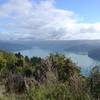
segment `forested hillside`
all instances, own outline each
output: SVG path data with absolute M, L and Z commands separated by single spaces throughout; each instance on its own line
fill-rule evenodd
M 0 100 L 100 100 L 100 68 L 99 66 L 95 66 L 91 71 L 91 75 L 88 77 L 81 75 L 80 71 L 80 67 L 73 63 L 71 59 L 65 57 L 64 55 L 56 53 L 48 55 L 46 58 L 35 57 L 29 58 L 28 56 L 24 56 L 19 53 L 17 53 L 15 54 L 3 51 L 0 51 Z

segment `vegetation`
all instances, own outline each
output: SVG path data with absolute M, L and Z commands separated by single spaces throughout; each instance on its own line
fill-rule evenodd
M 66 58 L 64 55 L 56 53 L 55 54 L 51 54 L 47 57 L 46 58 L 34 57 L 30 58 L 27 56 L 24 57 L 24 56 L 19 53 L 15 54 L 9 53 L 4 51 L 0 51 L 0 100 L 100 100 L 100 67 L 97 66 L 92 69 L 91 74 L 89 77 L 82 76 L 80 70 L 80 69 L 76 64 L 72 62 L 70 58 Z

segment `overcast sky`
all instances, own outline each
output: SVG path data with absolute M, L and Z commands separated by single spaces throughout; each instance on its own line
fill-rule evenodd
M 91 39 L 100 39 L 100 8 L 99 3 L 100 5 L 100 0 L 0 0 L 0 40 L 41 40 L 63 40 Z

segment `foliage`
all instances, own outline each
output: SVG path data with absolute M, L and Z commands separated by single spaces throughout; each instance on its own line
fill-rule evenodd
M 36 65 L 40 63 L 41 63 L 41 58 L 39 57 L 32 57 L 30 60 L 30 63 L 31 61 L 32 65 Z
M 76 74 L 79 75 L 80 74 L 80 70 L 78 66 L 76 66 L 76 64 L 72 62 L 70 58 L 66 58 L 64 55 L 56 53 L 57 54 L 50 54 L 49 59 L 49 60 L 52 64 L 52 71 L 53 69 L 55 73 L 56 70 L 58 76 L 58 80 L 60 80 L 64 82 L 70 78 L 72 76 Z
M 92 70 L 91 75 L 91 83 L 92 81 L 91 88 L 91 93 L 93 96 L 94 97 L 98 99 L 99 97 L 100 99 L 100 67 L 99 66 L 95 66 Z
M 25 86 L 25 82 L 23 77 L 19 74 L 14 74 L 10 73 L 6 82 L 5 87 L 7 92 L 11 92 L 20 93 L 24 92 L 26 87 Z
M 35 86 L 31 87 L 27 92 L 27 96 L 28 100 L 92 100 L 88 94 L 82 92 L 82 91 L 79 93 L 74 93 L 76 92 L 73 93 L 70 88 L 70 86 L 66 83 L 60 83 L 58 84 L 51 84 L 47 85 Z
M 24 57 L 21 53 L 15 53 L 17 54 L 9 53 L 4 51 L 0 51 L 0 82 L 4 82 L 1 84 L 5 85 L 5 89 L 7 94 L 11 93 L 10 95 L 14 93 L 15 94 L 15 98 L 11 96 L 13 99 L 17 100 L 17 94 L 20 93 L 24 95 L 23 97 L 26 97 L 22 100 L 89 100 L 96 99 L 100 97 L 99 92 L 100 94 L 100 81 L 98 81 L 97 78 L 100 80 L 100 69 L 99 72 L 97 68 L 100 68 L 100 67 L 95 67 L 92 69 L 91 76 L 89 77 L 82 76 L 80 72 L 80 68 L 74 63 L 72 61 L 70 58 L 67 58 L 62 54 L 57 53 L 51 54 L 47 57 L 46 58 L 34 57 L 30 58 L 27 56 Z M 95 76 L 96 78 L 95 83 L 94 85 L 94 82 Z M 8 96 L 7 100 L 9 100 L 10 96 Z M 3 99 L 1 98 L 0 98 L 1 100 Z

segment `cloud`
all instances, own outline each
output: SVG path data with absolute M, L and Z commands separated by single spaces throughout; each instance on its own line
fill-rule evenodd
M 0 5 L 0 22 L 1 20 L 0 27 L 1 29 L 5 29 L 6 31 L 10 30 L 10 32 L 1 32 L 0 35 L 2 38 L 0 39 L 13 40 L 22 40 L 20 39 L 27 40 L 32 40 L 36 39 L 36 40 L 40 39 L 47 40 L 59 40 L 78 39 L 100 39 L 100 23 L 84 23 L 80 22 L 80 18 L 77 14 L 72 11 L 65 10 L 56 8 L 54 4 L 57 1 L 51 0 L 34 1 L 30 0 L 7 0 L 9 1 L 4 4 Z M 14 30 L 15 30 L 15 32 L 11 31 Z

